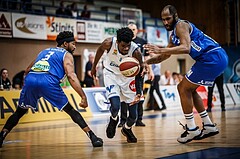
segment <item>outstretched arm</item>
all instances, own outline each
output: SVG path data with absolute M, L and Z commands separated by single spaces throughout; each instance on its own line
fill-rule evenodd
M 64 58 L 64 69 L 67 77 L 70 83 L 74 90 L 78 93 L 81 98 L 81 103 L 79 105 L 84 108 L 86 108 L 88 105 L 87 99 L 85 94 L 80 84 L 80 82 L 76 75 L 74 69 L 75 71 L 74 66 L 74 62 L 72 54 L 68 53 L 67 52 Z

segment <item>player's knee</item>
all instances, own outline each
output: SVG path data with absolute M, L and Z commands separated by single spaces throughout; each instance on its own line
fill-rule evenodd
M 113 97 L 109 99 L 111 104 L 110 110 L 112 114 L 113 117 L 116 117 L 119 111 L 121 105 L 120 98 L 121 97 Z

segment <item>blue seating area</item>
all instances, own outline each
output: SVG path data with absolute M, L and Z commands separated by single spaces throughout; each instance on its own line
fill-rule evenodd
M 80 16 L 82 11 L 85 4 L 88 4 L 89 11 L 91 12 L 91 16 L 89 20 L 100 21 L 111 22 L 115 22 L 120 23 L 120 9 L 121 7 L 132 8 L 136 8 L 136 6 L 128 4 L 122 4 L 124 3 L 106 1 L 96 0 L 92 2 L 94 3 L 87 3 L 84 1 L 75 1 L 73 0 L 69 1 L 64 1 L 65 4 L 71 4 L 72 2 L 76 2 L 77 4 L 77 16 L 75 17 L 70 16 L 66 15 L 57 15 L 55 11 L 59 8 L 60 0 L 25 0 L 25 2 L 18 0 L 1 0 L 0 3 L 0 11 L 11 12 L 24 13 L 28 14 L 43 15 L 59 17 L 72 18 L 80 19 L 84 19 Z M 161 26 L 162 24 L 159 18 L 153 18 L 147 13 L 143 13 L 143 27 L 145 28 L 146 25 L 157 26 Z

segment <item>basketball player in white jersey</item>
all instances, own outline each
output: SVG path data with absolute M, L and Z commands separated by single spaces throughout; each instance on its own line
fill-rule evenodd
M 136 122 L 137 116 L 137 108 L 141 93 L 141 69 L 139 74 L 135 77 L 126 77 L 122 75 L 119 69 L 119 65 L 122 59 L 129 57 L 135 57 L 140 63 L 142 66 L 142 57 L 141 52 L 137 44 L 132 42 L 133 34 L 132 30 L 127 27 L 117 30 L 117 37 L 108 38 L 104 40 L 97 50 L 94 62 L 91 70 L 92 76 L 96 76 L 96 67 L 99 60 L 105 51 L 107 51 L 107 54 L 103 64 L 104 64 L 104 68 L 103 72 L 104 76 L 104 82 L 109 100 L 111 104 L 110 110 L 111 114 L 110 120 L 106 130 L 107 137 L 112 139 L 115 135 L 116 131 L 116 127 L 118 123 L 119 119 L 118 113 L 121 105 L 121 101 L 125 101 L 128 104 L 129 114 L 127 121 L 124 125 L 121 131 L 123 135 L 127 137 L 127 142 L 132 143 L 136 143 L 137 139 L 134 135 L 131 129 L 133 124 Z

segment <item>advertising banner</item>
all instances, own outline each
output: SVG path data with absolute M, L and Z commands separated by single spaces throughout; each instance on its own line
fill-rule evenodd
M 20 120 L 20 123 L 31 122 L 42 121 L 51 120 L 66 119 L 70 119 L 69 115 L 62 111 L 60 111 L 55 107 L 52 106 L 49 102 L 42 98 L 41 98 L 38 103 L 38 111 L 36 112 L 32 111 L 34 110 L 29 109 L 28 113 Z M 0 91 L 0 124 L 5 124 L 6 120 L 10 117 L 9 116 L 13 114 L 16 109 L 17 108 L 19 99 L 20 91 L 16 90 L 12 91 Z M 64 91 L 68 98 L 69 102 L 77 111 L 81 112 L 81 115 L 85 117 L 90 116 L 92 116 L 92 114 L 89 108 L 89 107 L 85 109 L 80 107 L 78 104 L 79 104 L 81 100 L 78 94 L 72 89 L 64 89 Z
M 240 104 L 240 83 L 227 83 L 227 87 L 233 99 L 235 105 L 236 105 Z
M 12 30 L 11 17 L 11 13 L 4 12 L 0 12 L 0 37 L 7 37 L 11 38 L 12 36 Z
M 60 18 L 56 17 L 48 16 L 45 20 L 47 36 L 47 40 L 55 40 L 57 35 L 61 32 L 64 31 L 70 31 L 74 33 L 75 36 L 76 34 L 76 20 L 67 18 Z
M 116 31 L 122 26 L 118 23 L 110 23 L 91 21 L 77 21 L 76 23 L 77 41 L 79 42 L 98 43 L 102 43 L 103 40 L 109 37 L 117 36 L 116 35 Z
M 44 16 L 29 15 L 25 14 L 12 13 L 12 21 L 13 33 L 13 37 L 17 38 L 36 39 L 40 39 L 45 40 L 47 39 L 46 34 L 46 24 L 45 26 L 46 17 Z
M 106 90 L 105 87 L 97 87 L 95 88 L 84 88 L 84 93 L 85 91 L 88 100 L 91 111 L 93 115 L 103 115 L 107 113 L 110 113 L 109 109 L 110 105 L 110 103 L 107 98 L 106 94 Z

